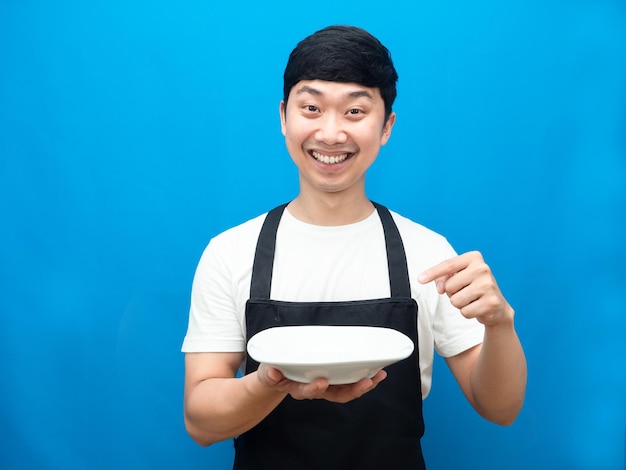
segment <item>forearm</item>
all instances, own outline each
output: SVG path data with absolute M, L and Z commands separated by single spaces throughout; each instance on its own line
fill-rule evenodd
M 185 398 L 185 423 L 188 432 L 195 441 L 202 445 L 209 445 L 216 442 L 235 437 L 252 428 L 268 415 L 284 398 L 286 394 L 264 386 L 254 373 L 240 378 L 209 378 L 198 383 L 187 391 Z
M 510 321 L 486 327 L 484 341 L 479 355 L 470 377 L 474 406 L 483 417 L 491 421 L 504 425 L 508 425 L 512 423 L 520 412 L 524 400 L 527 377 L 527 366 L 523 350 L 513 324 L 513 313 L 511 309 Z

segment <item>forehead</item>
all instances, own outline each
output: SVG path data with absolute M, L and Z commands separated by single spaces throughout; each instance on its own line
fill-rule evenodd
M 379 89 L 365 86 L 355 83 L 348 83 L 318 80 L 302 80 L 294 85 L 289 94 L 289 99 L 301 97 L 318 97 L 323 99 L 342 100 L 365 99 L 373 102 L 382 101 Z

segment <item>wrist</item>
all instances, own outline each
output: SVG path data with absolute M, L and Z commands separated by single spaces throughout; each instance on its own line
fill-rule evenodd
M 514 321 L 515 311 L 511 306 L 507 304 L 503 311 L 500 315 L 492 319 L 492 321 L 484 323 L 486 330 L 495 332 L 500 331 L 507 331 L 514 330 Z

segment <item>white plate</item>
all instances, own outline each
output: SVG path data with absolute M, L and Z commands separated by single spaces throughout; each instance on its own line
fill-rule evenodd
M 330 385 L 355 383 L 365 377 L 372 377 L 380 369 L 410 356 L 414 348 L 413 340 L 400 332 L 387 328 L 359 326 L 287 326 L 267 329 L 253 336 L 247 344 L 248 354 L 259 363 L 265 363 L 278 369 L 290 380 L 308 383 L 319 377 L 328 378 Z

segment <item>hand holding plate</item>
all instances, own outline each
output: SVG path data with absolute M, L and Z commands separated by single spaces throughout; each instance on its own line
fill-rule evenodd
M 364 378 L 355 383 L 336 385 L 330 385 L 326 378 L 318 378 L 309 383 L 298 382 L 288 379 L 277 369 L 266 364 L 261 364 L 257 372 L 259 379 L 265 386 L 273 388 L 278 391 L 289 394 L 296 400 L 315 399 L 324 399 L 332 402 L 341 403 L 346 403 L 353 400 L 374 389 L 380 382 L 386 378 L 387 374 L 384 370 L 379 370 L 372 378 Z

